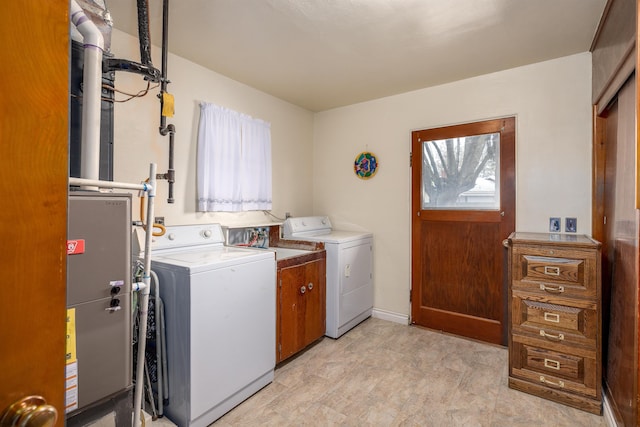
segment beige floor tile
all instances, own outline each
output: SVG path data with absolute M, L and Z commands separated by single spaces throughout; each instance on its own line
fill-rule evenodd
M 416 327 L 402 325 L 377 319 L 369 319 L 338 339 L 324 338 L 307 350 L 276 368 L 274 382 L 215 422 L 213 427 L 264 426 L 398 426 L 442 427 L 469 426 L 493 427 L 546 426 L 606 426 L 604 418 L 507 388 L 507 349 L 502 347 L 486 344 Z

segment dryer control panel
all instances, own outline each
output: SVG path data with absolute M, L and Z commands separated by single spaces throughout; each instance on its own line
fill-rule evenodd
M 310 233 L 319 234 L 329 232 L 332 230 L 332 225 L 328 216 L 311 216 L 309 217 L 291 217 L 285 220 L 283 224 L 283 235 L 285 238 L 289 238 Z

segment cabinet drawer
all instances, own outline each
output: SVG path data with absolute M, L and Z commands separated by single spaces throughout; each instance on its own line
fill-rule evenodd
M 596 358 L 550 350 L 545 347 L 518 341 L 517 336 L 513 336 L 513 350 L 511 354 L 511 376 L 526 380 L 532 383 L 550 388 L 579 394 L 592 397 L 598 397 Z
M 514 250 L 512 286 L 542 293 L 569 297 L 596 298 L 597 290 L 595 275 L 596 264 L 595 251 L 572 250 L 553 248 L 537 247 L 535 248 L 521 248 Z
M 598 311 L 594 309 L 558 304 L 535 300 L 527 299 L 526 296 L 514 294 L 512 298 L 512 326 L 513 332 L 540 338 L 554 342 L 560 342 L 595 347 L 599 330 L 598 323 Z

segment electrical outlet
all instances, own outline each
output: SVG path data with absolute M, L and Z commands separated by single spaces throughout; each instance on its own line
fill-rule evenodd
M 570 233 L 575 233 L 577 229 L 577 218 L 571 218 L 567 217 L 566 219 L 565 217 L 565 232 Z
M 561 231 L 561 219 L 558 217 L 550 217 L 549 220 L 549 231 L 553 233 L 557 233 Z
M 162 216 L 160 217 L 155 217 L 154 222 L 155 224 L 164 225 L 164 220 L 166 219 Z
M 285 219 L 287 219 L 291 217 L 291 216 L 290 212 L 285 212 Z

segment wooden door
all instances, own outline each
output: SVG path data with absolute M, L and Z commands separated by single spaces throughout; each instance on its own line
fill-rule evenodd
M 0 75 L 0 186 L 3 199 L 0 214 L 3 247 L 0 268 L 2 272 L 2 296 L 0 304 L 0 414 L 12 403 L 28 395 L 40 395 L 59 412 L 57 425 L 64 426 L 66 274 L 66 243 L 68 154 L 69 0 L 24 0 L 0 2 L 0 41 L 2 45 Z
M 412 323 L 423 326 L 506 346 L 506 297 L 504 275 L 505 250 L 501 243 L 515 228 L 515 117 L 412 132 Z
M 601 117 L 595 116 L 594 155 L 594 185 L 593 236 L 602 242 L 603 322 L 603 368 L 605 388 L 615 418 L 619 425 L 636 425 L 638 418 L 638 358 L 638 285 L 639 281 L 638 262 L 640 250 L 639 235 L 640 223 L 636 206 L 636 81 L 633 75 L 620 90 Z

